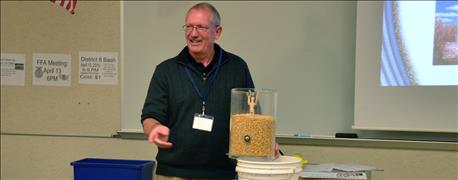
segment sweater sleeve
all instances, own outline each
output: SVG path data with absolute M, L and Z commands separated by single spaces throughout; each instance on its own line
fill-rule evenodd
M 155 70 L 151 79 L 147 93 L 142 111 L 141 118 L 141 123 L 147 118 L 153 118 L 157 120 L 162 124 L 166 124 L 167 117 L 168 95 L 168 85 L 166 75 L 164 71 L 162 70 L 160 65 L 158 65 Z

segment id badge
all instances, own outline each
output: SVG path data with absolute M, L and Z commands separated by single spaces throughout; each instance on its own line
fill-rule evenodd
M 215 117 L 207 115 L 196 113 L 194 116 L 193 125 L 193 129 L 196 129 L 204 131 L 211 132 L 212 130 L 212 126 L 214 118 Z

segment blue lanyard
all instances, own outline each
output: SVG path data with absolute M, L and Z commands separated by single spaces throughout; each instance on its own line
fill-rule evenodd
M 220 66 L 222 59 L 222 48 L 220 48 L 220 52 L 219 55 L 216 69 L 215 74 L 214 72 L 211 78 L 210 78 L 208 90 L 205 94 L 200 91 L 195 81 L 192 77 L 190 72 L 187 66 L 185 65 L 184 67 L 186 74 L 188 78 L 191 82 L 193 87 L 202 101 L 203 104 L 202 111 L 203 116 L 205 112 L 205 103 L 207 100 L 211 91 L 212 86 L 214 81 L 215 80 L 220 68 Z

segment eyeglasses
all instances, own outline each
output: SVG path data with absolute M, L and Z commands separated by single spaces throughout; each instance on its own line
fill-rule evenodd
M 185 32 L 191 32 L 194 28 L 200 33 L 202 33 L 207 32 L 207 31 L 210 27 L 199 25 L 193 26 L 195 25 L 183 25 L 182 27 Z

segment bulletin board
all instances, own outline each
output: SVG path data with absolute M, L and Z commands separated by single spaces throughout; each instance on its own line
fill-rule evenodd
M 15 134 L 67 135 L 84 136 L 110 136 L 120 128 L 121 116 L 121 77 L 119 73 L 115 83 L 107 84 L 81 84 L 79 80 L 79 58 L 80 52 L 107 52 L 117 54 L 117 67 L 113 67 L 119 71 L 121 67 L 120 50 L 121 33 L 120 2 L 114 1 L 77 1 L 73 15 L 58 3 L 55 4 L 49 1 L 1 1 L 1 53 L 12 53 L 25 55 L 25 85 L 13 86 L 1 86 L 1 132 Z M 34 70 L 32 64 L 32 58 L 35 53 L 60 54 L 69 55 L 71 60 L 69 65 L 71 66 L 70 81 L 69 86 L 33 85 Z

